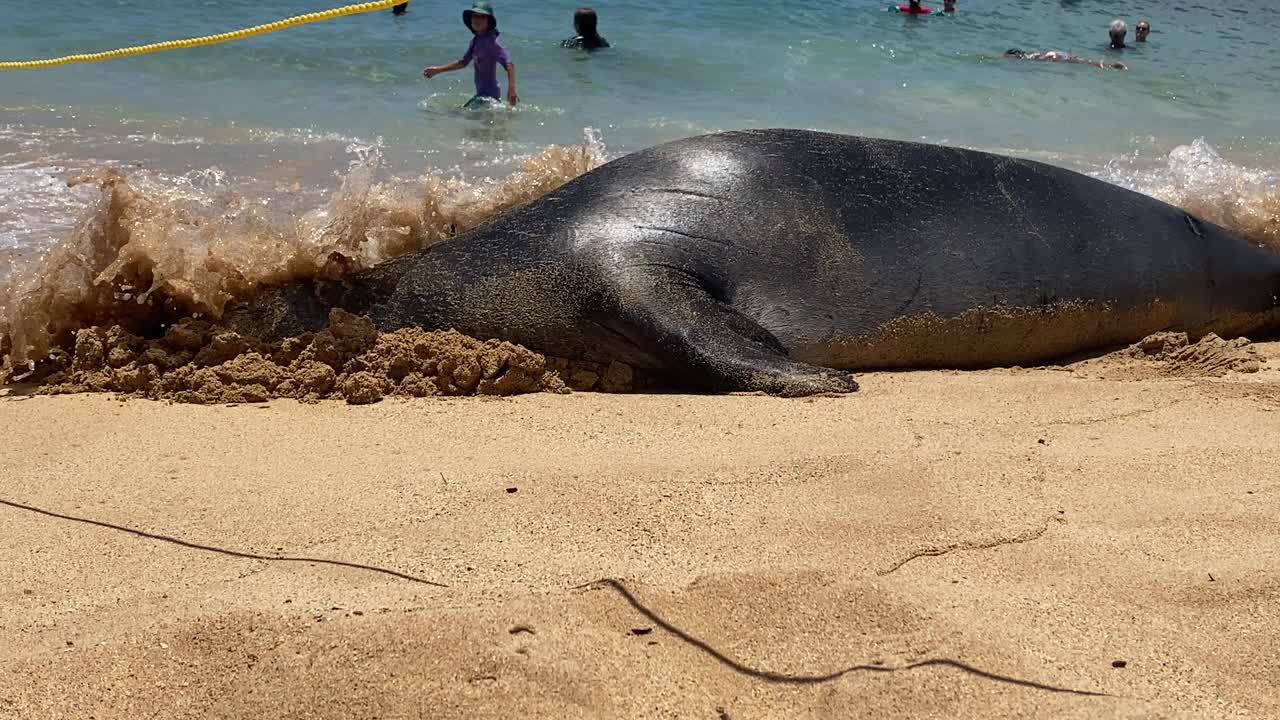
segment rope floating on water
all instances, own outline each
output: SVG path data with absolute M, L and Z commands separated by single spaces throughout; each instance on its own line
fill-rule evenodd
M 401 4 L 404 0 L 376 0 L 292 17 L 239 30 L 219 34 L 173 41 L 168 41 L 96 53 L 71 55 L 57 58 L 23 61 L 12 61 L 0 62 L 0 70 L 37 69 L 81 62 L 94 62 L 128 56 L 214 44 L 277 31 L 298 25 L 327 20 L 339 17 L 378 10 Z

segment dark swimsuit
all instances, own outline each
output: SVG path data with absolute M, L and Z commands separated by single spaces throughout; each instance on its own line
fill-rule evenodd
M 583 36 L 577 36 L 562 41 L 561 47 L 567 48 L 593 50 L 594 49 L 610 47 L 608 40 L 598 35 L 593 38 L 587 38 Z

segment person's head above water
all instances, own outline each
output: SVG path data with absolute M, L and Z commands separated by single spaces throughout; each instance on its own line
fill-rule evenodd
M 943 8 L 944 12 L 955 12 L 955 4 L 956 0 L 944 0 L 944 4 Z
M 497 21 L 489 2 L 485 0 L 476 0 L 473 4 L 471 9 L 463 12 L 464 24 L 474 33 L 481 33 L 492 30 L 497 35 Z
M 1127 34 L 1127 28 L 1123 20 L 1117 19 L 1112 21 L 1109 28 L 1110 45 L 1114 48 L 1121 48 L 1125 46 L 1125 38 Z
M 1146 20 L 1142 20 L 1135 26 L 1135 40 L 1138 42 L 1146 42 L 1150 31 L 1150 25 Z
M 576 35 L 561 42 L 561 47 L 586 50 L 590 51 L 610 47 L 609 42 L 599 34 L 597 26 L 598 19 L 595 11 L 589 7 L 580 7 L 575 12 L 573 22 Z
M 405 14 L 407 10 L 408 2 L 404 2 L 396 5 L 392 7 L 392 13 L 396 15 L 400 15 Z
M 921 0 L 909 0 L 908 4 L 910 8 L 914 11 L 922 9 L 921 6 Z
M 577 34 L 585 38 L 590 39 L 598 37 L 598 18 L 594 9 L 587 7 L 581 7 L 575 11 L 573 23 L 575 31 Z

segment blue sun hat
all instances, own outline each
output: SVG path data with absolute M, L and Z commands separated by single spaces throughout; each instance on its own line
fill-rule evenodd
M 490 3 L 485 0 L 474 0 L 472 8 L 463 12 L 463 21 L 467 28 L 471 30 L 471 19 L 474 14 L 487 15 L 490 19 L 490 30 L 497 36 L 497 19 L 491 7 Z

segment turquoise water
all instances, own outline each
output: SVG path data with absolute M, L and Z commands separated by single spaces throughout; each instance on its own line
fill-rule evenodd
M 503 41 L 517 64 L 521 106 L 479 115 L 457 109 L 473 93 L 469 69 L 426 81 L 420 68 L 458 58 L 471 37 L 460 21 L 464 3 L 414 0 L 403 17 L 384 11 L 315 24 L 227 44 L 54 69 L 0 73 L 0 245 L 37 241 L 69 223 L 82 196 L 60 186 L 65 175 L 106 161 L 185 179 L 212 169 L 233 176 L 245 192 L 270 194 L 283 184 L 300 183 L 303 193 L 331 191 L 355 144 L 381 143 L 388 173 L 418 173 L 429 167 L 466 175 L 501 176 L 546 145 L 581 143 L 585 127 L 597 129 L 611 156 L 682 136 L 736 127 L 791 126 L 961 145 L 1039 158 L 1133 185 L 1147 184 L 1175 150 L 1200 140 L 1222 159 L 1266 176 L 1280 163 L 1280 60 L 1270 42 L 1280 31 L 1280 7 L 1258 2 L 1246 13 L 1217 2 L 961 0 L 955 18 L 916 18 L 884 11 L 885 3 L 866 1 L 722 0 L 712 3 L 625 0 L 598 3 L 601 29 L 614 48 L 590 55 L 556 47 L 571 31 L 572 3 L 495 2 Z M 224 31 L 338 5 L 320 1 L 203 0 L 187 3 L 116 0 L 28 3 L 7 0 L 0 44 L 6 60 L 50 57 Z M 1128 72 L 1000 58 L 1011 47 L 1120 59 Z M 1120 7 L 1131 29 L 1142 18 L 1154 26 L 1149 43 L 1120 52 L 1107 50 L 1106 28 Z

